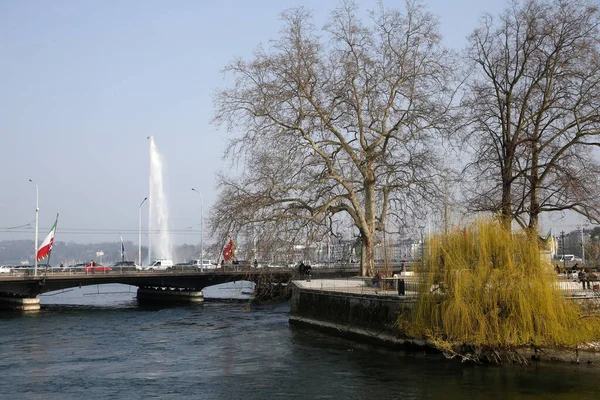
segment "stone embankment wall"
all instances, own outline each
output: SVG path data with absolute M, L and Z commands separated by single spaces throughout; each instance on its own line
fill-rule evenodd
M 291 324 L 307 325 L 324 330 L 333 331 L 339 335 L 358 338 L 393 346 L 401 346 L 405 344 L 405 338 L 399 338 L 395 324 L 399 313 L 406 307 L 410 307 L 415 301 L 414 297 L 401 298 L 397 295 L 381 293 L 375 293 L 372 288 L 365 288 L 365 283 L 361 281 L 353 282 L 345 281 L 341 284 L 337 281 L 338 286 L 331 289 L 333 285 L 318 281 L 309 282 L 299 281 L 293 281 L 289 320 Z M 329 288 L 321 290 L 322 286 Z M 410 342 L 418 345 L 422 343 Z
M 433 349 L 424 341 L 399 336 L 395 324 L 399 313 L 405 309 L 414 306 L 416 302 L 416 295 L 399 296 L 391 291 L 376 290 L 363 281 L 359 280 L 313 280 L 312 282 L 304 281 L 293 281 L 289 320 L 290 324 L 309 326 L 341 336 L 401 348 Z M 542 361 L 554 361 L 593 364 L 600 367 L 600 341 L 581 346 L 579 351 L 560 349 L 542 349 L 537 352 L 530 348 L 523 348 L 518 352 L 527 359 L 536 359 Z

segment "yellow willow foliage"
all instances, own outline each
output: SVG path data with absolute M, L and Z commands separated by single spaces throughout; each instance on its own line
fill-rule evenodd
M 466 228 L 430 238 L 428 244 L 428 253 L 418 272 L 421 281 L 417 305 L 411 312 L 400 316 L 398 324 L 407 335 L 427 339 L 442 351 L 459 348 L 463 344 L 482 350 L 499 349 L 514 349 L 527 345 L 550 348 L 572 348 L 582 343 L 600 339 L 600 318 L 585 316 L 576 302 L 565 299 L 555 283 L 556 277 L 552 269 L 540 256 L 540 242 L 537 236 L 523 232 L 515 233 L 502 228 L 497 221 L 480 220 Z

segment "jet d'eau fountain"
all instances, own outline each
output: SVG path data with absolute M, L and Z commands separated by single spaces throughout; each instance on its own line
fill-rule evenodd
M 152 261 L 152 251 L 155 252 L 154 256 L 156 259 L 163 258 L 171 258 L 172 247 L 168 223 L 168 206 L 164 188 L 164 181 L 163 170 L 165 166 L 163 157 L 157 149 L 153 136 L 150 136 L 150 163 L 149 186 L 149 213 L 148 222 L 149 242 L 148 251 L 149 265 Z

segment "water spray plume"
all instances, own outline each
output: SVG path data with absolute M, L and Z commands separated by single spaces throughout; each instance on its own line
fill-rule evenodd
M 172 252 L 172 242 L 169 233 L 169 225 L 168 204 L 165 192 L 164 183 L 164 161 L 162 156 L 156 146 L 153 136 L 149 136 L 150 144 L 150 161 L 149 200 L 149 241 L 155 258 L 171 258 Z

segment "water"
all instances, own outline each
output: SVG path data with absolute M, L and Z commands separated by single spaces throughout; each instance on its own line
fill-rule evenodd
M 545 364 L 526 367 L 504 367 L 476 366 L 441 360 L 437 356 L 393 351 L 342 339 L 308 329 L 291 328 L 288 323 L 289 303 L 256 306 L 243 302 L 208 302 L 199 306 L 161 307 L 140 307 L 123 285 L 106 285 L 42 297 L 43 309 L 38 313 L 25 315 L 13 313 L 0 314 L 0 399 L 279 399 L 481 399 L 596 399 L 600 397 L 600 372 L 597 366 L 561 364 Z
M 164 177 L 163 171 L 164 167 L 164 160 L 158 149 L 152 136 L 150 138 L 150 163 L 149 186 L 149 194 L 148 198 L 149 204 L 149 217 L 148 221 L 149 231 L 149 258 L 153 256 L 157 259 L 161 258 L 172 259 L 172 248 L 171 239 L 169 233 L 169 225 L 168 204 L 163 181 Z M 152 260 L 153 259 L 149 259 L 149 264 Z

